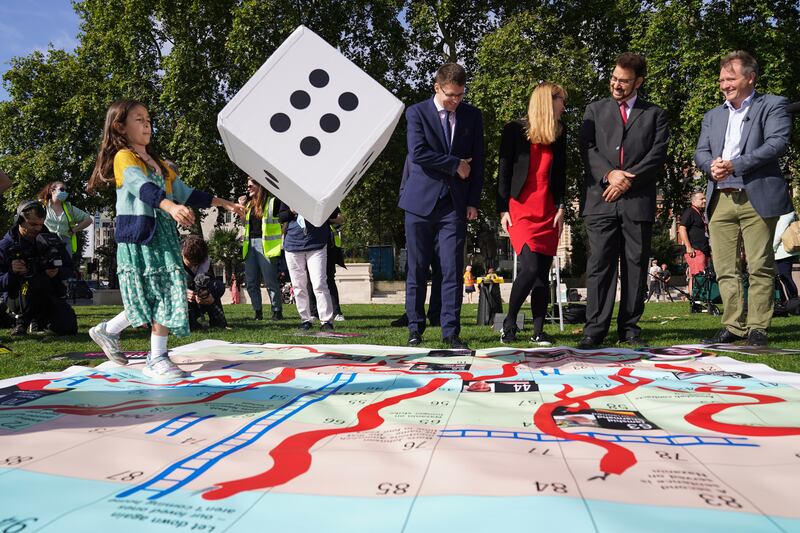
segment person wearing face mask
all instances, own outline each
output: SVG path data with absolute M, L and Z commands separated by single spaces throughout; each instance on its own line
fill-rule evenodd
M 45 226 L 53 233 L 57 234 L 64 242 L 68 254 L 72 258 L 78 251 L 77 234 L 92 224 L 92 217 L 84 211 L 74 206 L 67 200 L 69 196 L 68 189 L 62 181 L 56 181 L 47 184 L 39 192 L 38 198 L 46 208 Z

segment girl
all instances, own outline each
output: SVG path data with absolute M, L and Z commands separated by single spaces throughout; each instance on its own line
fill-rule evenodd
M 64 242 L 69 256 L 73 257 L 77 250 L 77 234 L 92 224 L 92 219 L 85 211 L 73 206 L 67 201 L 68 195 L 68 190 L 65 184 L 59 180 L 47 184 L 39 193 L 38 198 L 46 207 L 45 225 L 52 233 L 56 233 Z
M 119 364 L 128 364 L 120 348 L 119 335 L 128 325 L 152 324 L 151 349 L 143 374 L 154 379 L 176 379 L 186 375 L 167 356 L 167 336 L 170 330 L 180 336 L 189 334 L 185 276 L 175 221 L 187 227 L 194 223 L 194 213 L 188 206 L 205 208 L 215 205 L 242 216 L 243 208 L 231 202 L 191 188 L 179 179 L 174 166 L 159 158 L 151 146 L 151 124 L 147 108 L 136 100 L 124 99 L 113 103 L 107 111 L 102 140 L 96 163 L 87 188 L 90 193 L 114 183 L 116 187 L 116 216 L 115 233 L 119 282 L 125 310 L 107 322 L 102 322 L 89 330 L 90 337 L 101 347 L 108 358 Z
M 558 85 L 544 81 L 536 87 L 529 100 L 527 120 L 506 123 L 501 136 L 498 186 L 499 206 L 502 227 L 508 232 L 513 247 L 520 260 L 520 269 L 512 285 L 508 313 L 504 321 L 501 339 L 503 343 L 516 341 L 516 317 L 524 301 L 530 294 L 533 320 L 533 336 L 530 341 L 541 346 L 552 345 L 552 338 L 543 331 L 544 321 L 549 298 L 549 272 L 563 226 L 563 196 L 566 178 L 566 145 L 565 132 L 560 120 L 565 107 L 566 91 Z

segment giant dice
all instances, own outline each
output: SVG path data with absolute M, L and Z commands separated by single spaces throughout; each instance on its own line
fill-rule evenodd
M 313 224 L 320 226 L 358 182 L 386 145 L 403 111 L 403 103 L 307 27 L 299 26 L 218 114 L 218 128 L 230 159 L 240 168 Z

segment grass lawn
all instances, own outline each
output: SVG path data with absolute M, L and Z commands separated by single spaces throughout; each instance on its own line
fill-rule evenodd
M 335 323 L 338 331 L 364 333 L 365 337 L 349 339 L 321 339 L 297 336 L 298 316 L 293 306 L 284 306 L 285 321 L 253 321 L 250 305 L 231 305 L 224 308 L 232 329 L 196 333 L 184 338 L 170 337 L 170 348 L 210 338 L 236 342 L 267 342 L 287 344 L 349 344 L 406 345 L 407 329 L 390 327 L 389 322 L 404 313 L 403 305 L 363 305 L 343 305 L 346 321 Z M 70 352 L 99 351 L 86 332 L 90 327 L 117 314 L 122 307 L 104 306 L 77 306 L 76 310 L 80 334 L 61 338 L 28 336 L 21 339 L 10 339 L 5 331 L 1 340 L 13 353 L 0 354 L 0 378 L 64 369 L 73 364 L 85 364 L 67 360 L 51 360 L 54 355 Z M 641 325 L 643 338 L 654 346 L 694 343 L 715 333 L 720 327 L 719 318 L 705 314 L 689 314 L 687 303 L 648 303 Z M 473 348 L 499 347 L 499 335 L 488 326 L 476 326 L 477 304 L 463 306 L 462 312 L 462 337 Z M 800 348 L 800 317 L 774 318 L 769 334 L 772 347 Z M 734 354 L 725 354 L 747 362 L 761 362 L 780 370 L 800 372 L 800 355 L 751 356 Z M 149 331 L 145 329 L 129 330 L 123 333 L 123 350 L 149 350 Z M 573 346 L 582 338 L 579 325 L 565 325 L 565 332 L 559 332 L 557 325 L 548 325 L 546 329 L 560 345 Z M 423 347 L 442 348 L 440 328 L 429 328 L 424 335 Z M 514 346 L 531 347 L 525 341 L 531 332 L 527 329 Z M 617 337 L 613 328 L 606 340 L 613 341 Z

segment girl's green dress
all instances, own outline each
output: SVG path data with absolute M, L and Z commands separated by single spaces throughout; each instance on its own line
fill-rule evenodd
M 148 244 L 118 243 L 117 254 L 117 268 L 122 299 L 128 319 L 134 327 L 155 322 L 164 326 L 177 336 L 185 336 L 189 334 L 187 292 L 185 272 L 181 255 L 176 223 L 167 213 L 156 207 L 156 226 L 153 238 Z M 148 169 L 150 179 L 165 190 L 165 182 L 163 177 Z

